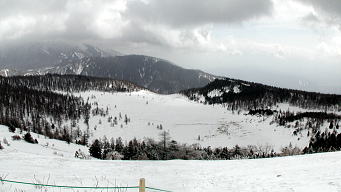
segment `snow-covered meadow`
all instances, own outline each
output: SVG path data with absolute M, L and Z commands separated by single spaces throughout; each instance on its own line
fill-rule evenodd
M 98 103 L 98 107 L 104 109 L 105 112 L 108 107 L 108 113 L 105 117 L 98 115 L 91 117 L 89 122 L 91 135 L 91 139 L 107 137 L 107 139 L 121 137 L 125 140 L 129 140 L 135 137 L 139 139 L 148 138 L 159 139 L 159 134 L 164 130 L 169 131 L 171 138 L 181 143 L 193 144 L 197 143 L 202 146 L 223 147 L 223 146 L 232 147 L 238 144 L 239 146 L 255 145 L 259 146 L 270 145 L 277 151 L 291 143 L 302 148 L 308 145 L 309 140 L 307 136 L 307 131 L 302 131 L 301 135 L 293 136 L 294 129 L 277 126 L 275 123 L 270 125 L 273 117 L 261 117 L 245 115 L 246 111 L 241 111 L 240 114 L 229 111 L 221 105 L 206 105 L 192 101 L 185 97 L 179 94 L 167 95 L 161 95 L 144 90 L 142 91 L 127 93 L 113 93 L 92 91 L 86 92 L 76 93 L 76 95 L 81 96 L 92 103 Z M 117 119 L 117 125 L 112 126 L 112 122 L 107 122 L 110 116 Z M 283 104 L 283 110 L 287 110 L 290 106 Z M 126 115 L 130 121 L 126 124 L 124 121 Z M 161 124 L 162 130 L 156 128 Z M 84 124 L 80 123 L 81 127 L 85 128 Z M 93 104 L 92 109 L 97 108 Z M 292 110 L 299 110 L 296 107 Z M 122 118 L 119 117 L 121 113 Z

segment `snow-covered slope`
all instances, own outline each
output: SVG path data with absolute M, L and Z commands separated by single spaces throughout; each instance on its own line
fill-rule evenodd
M 139 178 L 145 178 L 147 186 L 160 188 L 177 192 L 206 192 L 229 191 L 298 191 L 314 191 L 318 192 L 323 191 L 334 192 L 341 190 L 341 152 L 327 153 L 286 157 L 250 160 L 210 161 L 184 161 L 180 160 L 164 161 L 124 161 L 82 160 L 71 157 L 73 151 L 77 150 L 79 146 L 48 140 L 50 144 L 54 144 L 55 148 L 34 144 L 30 144 L 23 141 L 12 141 L 7 137 L 11 136 L 6 127 L 0 126 L 0 134 L 2 138 L 6 137 L 10 144 L 9 148 L 5 144 L 5 149 L 0 151 L 0 176 L 4 179 L 47 184 L 64 185 L 89 186 L 137 186 Z M 18 184 L 0 183 L 0 192 L 21 191 L 29 192 L 44 191 L 48 192 L 55 191 L 76 191 L 68 189 L 40 188 Z M 44 139 L 38 137 L 39 143 L 45 143 Z M 78 190 L 79 192 L 92 190 Z M 138 191 L 136 189 L 127 191 Z M 58 150 L 58 154 L 53 153 Z
M 22 139 L 16 141 L 12 141 L 12 137 L 14 135 L 23 137 L 26 132 L 20 133 L 21 132 L 17 129 L 16 133 L 9 132 L 7 126 L 0 125 L 0 139 L 1 143 L 4 148 L 1 152 L 6 154 L 17 153 L 46 156 L 57 157 L 62 157 L 73 158 L 76 151 L 81 150 L 84 154 L 88 156 L 88 147 L 82 145 L 78 145 L 71 143 L 69 144 L 64 141 L 57 140 L 53 139 L 49 139 L 42 135 L 36 134 L 31 132 L 32 138 L 37 140 L 39 144 L 32 144 L 28 143 Z M 5 144 L 4 140 L 8 141 L 10 145 Z M 0 170 L 1 173 L 1 167 Z

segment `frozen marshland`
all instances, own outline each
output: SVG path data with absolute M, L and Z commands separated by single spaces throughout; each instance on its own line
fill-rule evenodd
M 292 132 L 296 129 L 279 126 L 275 123 L 271 123 L 272 117 L 246 115 L 249 111 L 233 112 L 220 105 L 206 105 L 189 100 L 188 98 L 179 94 L 167 95 L 162 95 L 143 90 L 129 93 L 113 93 L 93 91 L 77 93 L 74 95 L 81 96 L 85 100 L 89 99 L 89 102 L 97 105 L 92 105 L 93 110 L 97 107 L 109 113 L 104 117 L 99 115 L 91 116 L 89 123 L 90 127 L 91 139 L 107 137 L 108 139 L 120 137 L 124 140 L 151 138 L 158 140 L 159 134 L 163 131 L 169 132 L 171 138 L 181 143 L 192 144 L 200 144 L 201 146 L 222 147 L 233 147 L 237 145 L 246 147 L 248 145 L 263 146 L 268 145 L 278 152 L 281 148 L 291 144 L 302 148 L 308 145 L 309 139 L 307 136 L 307 130 L 303 130 L 301 134 L 295 135 Z M 304 110 L 281 103 L 276 109 L 295 111 Z M 117 118 L 117 124 L 113 125 L 113 121 L 108 121 L 109 116 L 113 119 Z M 80 123 L 81 129 L 86 130 L 85 123 Z M 129 119 L 129 123 L 125 123 L 125 115 Z M 162 130 L 157 127 L 162 125 Z

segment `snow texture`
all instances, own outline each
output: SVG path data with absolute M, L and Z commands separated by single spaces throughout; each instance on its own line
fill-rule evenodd
M 11 141 L 10 137 L 14 133 L 9 133 L 6 127 L 0 126 L 1 139 L 5 137 L 9 142 L 10 146 L 5 145 L 5 149 L 0 151 L 0 176 L 6 176 L 6 179 L 48 184 L 86 186 L 110 186 L 118 185 L 123 186 L 137 186 L 139 178 L 145 178 L 147 186 L 170 190 L 176 192 L 206 192 L 229 191 L 269 191 L 274 192 L 289 191 L 302 192 L 306 191 L 315 192 L 325 191 L 332 192 L 341 191 L 341 152 L 324 153 L 308 155 L 248 160 L 202 161 L 186 161 L 182 160 L 160 161 L 108 161 L 91 159 L 83 160 L 73 158 L 71 154 L 81 146 L 54 140 L 45 140 L 41 135 L 38 139 L 40 144 L 30 144 L 23 141 Z M 0 183 L 0 192 L 19 191 L 31 192 L 40 191 L 60 191 L 65 192 L 74 190 L 45 188 L 41 189 L 18 184 Z M 44 146 L 45 141 L 54 144 L 54 148 Z M 35 133 L 32 137 L 38 137 Z M 136 189 L 127 191 L 138 191 Z M 58 150 L 58 154 L 53 153 Z

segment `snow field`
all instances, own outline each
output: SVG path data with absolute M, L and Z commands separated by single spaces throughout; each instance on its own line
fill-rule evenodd
M 164 130 L 169 131 L 171 138 L 181 143 L 192 144 L 198 143 L 202 146 L 223 147 L 232 147 L 236 145 L 244 146 L 251 145 L 271 145 L 277 151 L 290 143 L 302 148 L 308 145 L 309 139 L 306 137 L 307 131 L 303 131 L 301 135 L 293 136 L 294 129 L 289 128 L 279 127 L 275 124 L 269 125 L 273 117 L 266 118 L 248 115 L 244 115 L 245 111 L 240 114 L 233 113 L 220 105 L 206 105 L 194 102 L 181 95 L 176 94 L 172 95 L 161 95 L 146 91 L 141 91 L 129 93 L 109 93 L 92 91 L 75 94 L 93 103 L 97 102 L 99 107 L 105 110 L 108 106 L 109 115 L 105 117 L 98 115 L 90 117 L 90 127 L 92 139 L 107 137 L 107 139 L 121 137 L 125 140 L 130 140 L 136 137 L 137 139 L 152 138 L 158 141 L 160 133 Z M 117 117 L 119 123 L 113 127 L 108 120 L 108 116 Z M 123 120 L 126 114 L 130 121 L 127 125 Z M 156 129 L 161 123 L 163 130 Z M 121 112 L 122 120 L 118 119 Z M 81 126 L 85 129 L 85 125 L 80 123 Z

